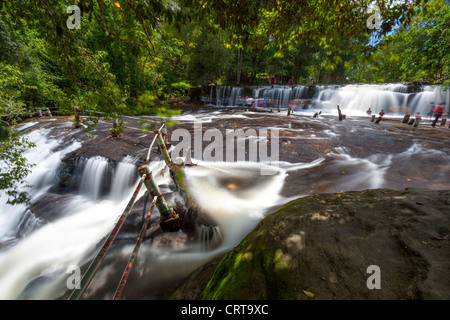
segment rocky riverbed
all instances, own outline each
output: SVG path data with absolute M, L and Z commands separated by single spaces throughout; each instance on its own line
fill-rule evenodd
M 227 130 L 279 130 L 278 140 L 271 139 L 279 144 L 278 166 L 283 175 L 279 194 L 267 194 L 266 198 L 276 199 L 272 204 L 260 210 L 266 218 L 252 220 L 248 236 L 235 239 L 227 250 L 205 255 L 206 259 L 172 278 L 163 277 L 156 285 L 145 265 L 155 258 L 150 244 L 143 242 L 142 261 L 131 278 L 126 299 L 158 298 L 193 299 L 449 299 L 449 283 L 438 278 L 448 279 L 448 200 L 450 160 L 450 129 L 446 126 L 431 128 L 427 120 L 416 128 L 402 123 L 401 118 L 387 117 L 377 125 L 367 117 L 353 117 L 349 114 L 343 122 L 335 115 L 322 115 L 315 119 L 312 113 L 295 113 L 288 116 L 286 112 L 261 113 L 237 109 L 222 109 L 192 105 L 182 105 L 183 113 L 174 119 L 176 124 L 169 128 L 169 141 L 174 130 L 183 129 L 194 148 L 196 144 L 195 124 L 201 124 L 202 138 L 208 130 L 217 130 L 225 139 Z M 60 141 L 54 152 L 76 141 L 82 146 L 65 155 L 55 177 L 55 183 L 30 209 L 41 221 L 54 222 L 74 212 L 66 209 L 74 192 L 78 192 L 80 187 L 79 160 L 102 156 L 112 169 L 127 156 L 133 158 L 137 167 L 144 163 L 154 133 L 141 131 L 148 122 L 159 128 L 162 120 L 152 115 L 142 119 L 132 117 L 124 118 L 127 127 L 120 137 L 114 138 L 110 135 L 111 122 L 100 119 L 94 131 L 73 128 L 73 117 L 30 119 L 29 132 L 42 128 L 50 130 L 48 136 Z M 270 179 L 234 177 L 230 179 L 224 176 L 207 187 L 221 189 L 233 199 L 243 200 L 256 195 L 259 185 L 275 183 Z M 146 207 L 142 198 L 137 204 L 117 240 L 119 246 L 133 243 Z M 380 267 L 381 289 L 368 289 L 366 281 L 370 276 L 366 269 L 372 265 Z M 97 299 L 106 296 L 101 290 L 114 290 L 114 283 L 106 286 L 104 279 L 92 284 L 95 289 L 85 299 Z M 221 204 L 222 198 L 204 198 L 198 189 L 197 199 L 203 199 L 201 205 Z M 251 283 L 253 290 L 236 290 L 236 283 Z M 111 187 L 112 171 L 105 176 L 105 195 Z M 212 140 L 201 139 L 201 150 L 207 150 Z M 169 201 L 173 200 L 170 186 L 162 186 Z M 111 280 L 117 277 L 106 266 L 104 271 Z M 178 239 L 169 237 L 166 248 L 170 248 Z M 153 160 L 161 157 L 155 148 L 151 154 Z M 236 143 L 232 151 L 239 151 Z M 121 274 L 120 265 L 115 273 Z

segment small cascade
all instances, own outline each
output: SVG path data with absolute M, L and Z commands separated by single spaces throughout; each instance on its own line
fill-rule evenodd
M 210 104 L 216 106 L 216 107 L 220 107 L 228 105 L 230 100 L 230 94 L 231 94 L 233 90 L 228 86 L 213 86 L 215 87 L 211 87 L 210 100 Z
M 412 95 L 408 104 L 410 107 L 410 113 L 413 114 L 420 112 L 425 117 L 430 110 L 432 105 L 443 103 L 448 110 L 450 103 L 450 90 L 444 91 L 443 86 L 425 86 L 422 91 L 414 95 Z
M 267 102 L 267 99 L 272 108 L 287 108 L 291 98 L 292 88 L 287 86 L 273 86 L 269 87 L 264 87 L 259 89 L 256 96 L 252 98 L 259 99 L 264 98 Z
M 23 215 L 19 221 L 18 225 L 17 238 L 21 238 L 25 237 L 35 230 L 39 229 L 47 223 L 47 221 L 45 221 L 35 216 L 30 210 L 26 210 L 25 214 Z
M 307 98 L 305 94 L 305 86 L 297 86 L 292 89 L 293 90 L 293 94 L 292 99 L 305 99 Z
M 243 88 L 239 87 L 233 87 L 231 91 L 231 93 L 228 105 L 231 106 L 235 106 L 242 105 L 242 96 Z
M 118 163 L 115 169 L 111 186 L 111 192 L 110 197 L 112 200 L 117 199 L 121 199 L 123 196 L 123 194 L 129 194 L 129 192 L 134 186 L 134 182 L 137 181 L 138 176 L 137 171 L 136 160 L 129 156 L 126 156 L 122 161 Z
M 92 200 L 99 200 L 102 193 L 102 189 L 104 185 L 104 177 L 107 171 L 108 167 L 108 161 L 105 157 L 96 156 L 96 157 L 85 159 L 83 166 L 84 168 L 81 181 L 80 189 L 84 195 L 89 196 Z
M 31 189 L 22 185 L 19 190 L 25 190 L 30 194 L 32 203 L 38 200 L 56 181 L 55 172 L 61 167 L 61 159 L 67 154 L 79 148 L 82 145 L 76 141 L 62 148 L 60 140 L 49 137 L 49 130 L 43 129 L 33 131 L 26 135 L 27 139 L 35 144 L 37 147 L 25 150 L 24 155 L 30 163 L 35 165 L 26 178 L 26 185 L 30 185 Z M 22 237 L 41 226 L 42 224 L 39 219 L 34 217 L 25 205 L 19 204 L 13 206 L 7 204 L 8 196 L 4 191 L 0 191 L 0 248 L 6 242 L 18 237 Z M 0 169 L 3 164 L 0 160 Z
M 199 240 L 198 240 L 201 245 L 202 250 L 209 250 L 215 248 L 219 247 L 218 246 L 222 241 L 223 240 L 221 231 L 219 226 L 212 225 L 210 226 L 200 225 L 198 228 Z
M 345 148 L 339 147 L 329 153 L 329 155 L 334 160 L 329 164 L 330 177 L 333 171 L 341 173 L 333 179 L 335 184 L 348 189 L 352 188 L 356 190 L 372 189 L 384 187 L 385 179 L 385 174 L 390 167 L 392 162 L 392 155 L 378 154 L 374 154 L 367 158 L 360 158 L 351 156 Z M 333 190 L 330 192 L 335 192 L 340 190 Z

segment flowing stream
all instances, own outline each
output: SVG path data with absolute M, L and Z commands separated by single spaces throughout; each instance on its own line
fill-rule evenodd
M 208 232 L 195 241 L 190 241 L 182 231 L 169 235 L 162 235 L 152 241 L 144 241 L 124 292 L 123 299 L 139 299 L 158 298 L 170 287 L 210 260 L 220 256 L 238 244 L 257 224 L 262 218 L 290 200 L 311 194 L 377 188 L 394 188 L 417 187 L 444 189 L 449 187 L 450 149 L 447 141 L 433 137 L 424 137 L 398 130 L 388 130 L 370 127 L 368 119 L 350 119 L 344 124 L 330 118 L 313 119 L 309 116 L 290 117 L 237 111 L 229 113 L 215 110 L 180 115 L 177 119 L 182 127 L 191 128 L 193 122 L 200 121 L 209 127 L 265 128 L 270 126 L 280 128 L 280 158 L 270 163 L 242 161 L 232 162 L 213 162 L 192 158 L 198 166 L 186 168 L 187 183 L 195 201 L 201 209 L 214 219 L 219 227 L 215 234 L 222 240 L 216 245 L 207 246 L 216 240 Z M 36 144 L 35 148 L 26 151 L 26 157 L 35 165 L 27 181 L 34 186 L 30 191 L 33 202 L 39 205 L 42 199 L 54 193 L 55 197 L 47 205 L 54 217 L 46 220 L 33 213 L 33 209 L 22 205 L 13 206 L 6 204 L 6 194 L 0 194 L 0 299 L 63 299 L 67 297 L 70 266 L 79 266 L 83 271 L 97 253 L 104 239 L 124 210 L 138 183 L 136 159 L 128 155 L 115 164 L 100 155 L 88 158 L 77 158 L 73 177 L 78 179 L 78 188 L 57 193 L 54 189 L 64 167 L 62 161 L 67 155 L 81 148 L 84 142 L 65 136 L 52 135 L 46 126 L 31 131 L 25 135 Z M 133 248 L 137 232 L 126 231 L 121 237 L 121 241 L 112 247 L 83 299 L 111 299 Z M 161 158 L 151 160 L 150 166 L 163 193 L 168 195 L 168 201 L 176 200 L 171 191 L 172 180 Z M 273 174 L 261 175 L 261 169 L 272 168 Z M 155 207 L 152 222 L 159 220 L 159 214 Z M 138 195 L 138 201 L 144 201 L 144 187 Z M 132 217 L 139 226 L 140 213 Z M 28 124 L 32 129 L 39 122 Z

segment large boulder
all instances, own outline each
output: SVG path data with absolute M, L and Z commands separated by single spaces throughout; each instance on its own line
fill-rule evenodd
M 176 299 L 275 299 L 340 299 L 450 299 L 450 246 L 449 242 L 450 226 L 450 190 L 443 191 L 416 189 L 400 191 L 384 189 L 356 192 L 346 192 L 331 194 L 322 194 L 303 198 L 290 202 L 266 218 L 218 263 L 213 263 L 205 266 L 191 275 L 170 298 Z

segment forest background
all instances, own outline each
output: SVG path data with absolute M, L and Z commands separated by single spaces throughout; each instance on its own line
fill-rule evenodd
M 384 0 L 380 1 L 358 0 L 327 1 L 287 0 L 141 0 L 0 0 L 0 158 L 3 162 L 0 174 L 0 189 L 8 193 L 12 204 L 29 200 L 19 187 L 31 168 L 21 153 L 33 145 L 12 128 L 30 108 L 48 108 L 62 115 L 72 115 L 76 105 L 83 111 L 103 112 L 106 117 L 119 118 L 123 115 L 155 114 L 169 116 L 178 112 L 169 108 L 170 99 L 188 96 L 193 87 L 207 95 L 209 85 L 267 85 L 274 77 L 282 84 L 307 84 L 312 75 L 319 84 L 420 82 L 448 86 L 450 82 L 450 3 L 444 0 Z

